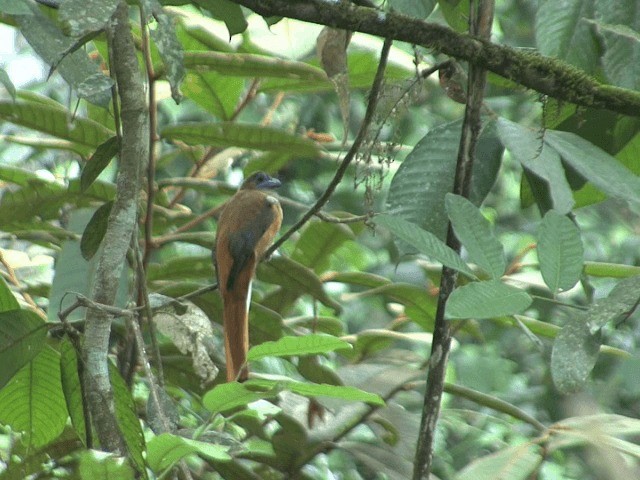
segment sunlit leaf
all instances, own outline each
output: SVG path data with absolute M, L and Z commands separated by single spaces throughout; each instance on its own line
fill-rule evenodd
M 45 345 L 45 340 L 47 332 L 44 321 L 32 311 L 14 309 L 0 313 L 0 388 L 6 384 L 14 374 L 34 358 Z
M 305 355 L 327 353 L 337 350 L 346 349 L 351 349 L 352 347 L 349 343 L 336 337 L 325 335 L 312 334 L 314 335 L 296 336 L 286 336 L 274 342 L 266 342 L 251 348 L 247 355 L 247 360 L 252 361 L 271 356 L 277 357 L 299 355 Z

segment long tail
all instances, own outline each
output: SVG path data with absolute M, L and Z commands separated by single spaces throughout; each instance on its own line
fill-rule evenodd
M 251 283 L 253 275 L 253 268 L 244 268 L 238 276 L 233 289 L 225 292 L 223 317 L 224 329 L 227 376 L 227 381 L 245 381 L 248 377 L 248 370 L 245 364 L 249 347 L 248 313 L 251 296 Z

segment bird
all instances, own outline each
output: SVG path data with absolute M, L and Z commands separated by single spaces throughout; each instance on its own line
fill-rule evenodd
M 248 370 L 245 364 L 249 345 L 248 315 L 251 298 L 252 281 L 258 264 L 273 241 L 281 226 L 283 215 L 279 200 L 269 192 L 281 186 L 281 182 L 263 172 L 256 172 L 245 179 L 238 191 L 226 203 L 220 215 L 217 227 L 214 260 L 217 274 L 218 286 L 223 300 L 223 327 L 224 331 L 227 381 L 245 381 L 248 377 Z

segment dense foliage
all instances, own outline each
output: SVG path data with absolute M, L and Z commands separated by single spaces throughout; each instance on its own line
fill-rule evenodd
M 393 42 L 380 88 L 373 87 L 384 39 L 294 20 L 296 5 L 318 7 L 339 26 L 355 7 L 346 1 L 261 2 L 271 15 L 260 16 L 230 0 L 138 1 L 126 8 L 117 0 L 64 0 L 58 9 L 25 1 L 0 1 L 1 35 L 16 35 L 15 57 L 0 60 L 0 447 L 3 466 L 0 478 L 202 478 L 407 479 L 412 473 L 443 265 L 459 272 L 457 287 L 447 301 L 446 316 L 454 334 L 434 453 L 433 473 L 442 479 L 637 478 L 639 469 L 640 403 L 637 314 L 640 297 L 636 208 L 640 200 L 640 120 L 618 105 L 640 103 L 640 27 L 635 0 L 497 0 L 491 42 L 506 46 L 514 62 L 512 79 L 486 59 L 476 60 L 490 70 L 469 199 L 452 193 L 464 111 L 467 65 L 448 61 L 440 45 Z M 219 210 L 245 176 L 260 169 L 280 178 L 285 232 L 325 193 L 329 201 L 259 266 L 251 304 L 250 380 L 225 384 L 220 301 L 211 256 Z M 380 8 L 380 19 L 404 14 L 451 31 L 452 38 L 467 42 L 468 1 L 390 0 L 360 9 Z M 117 8 L 128 18 L 149 109 L 129 124 L 133 104 L 113 87 L 136 68 L 118 58 Z M 87 399 L 93 391 L 123 442 L 123 449 L 106 448 L 98 413 Z M 100 354 L 93 332 L 105 326 L 105 380 L 114 401 L 95 388 L 103 374 L 86 369 Z M 52 70 L 35 81 L 19 81 L 18 60 L 37 56 Z M 544 72 L 541 92 L 522 87 L 528 61 L 531 79 Z M 572 83 L 593 85 L 593 96 L 566 97 Z M 461 254 L 445 245 L 448 221 L 463 247 Z M 335 174 L 352 152 L 354 157 L 342 179 Z M 133 176 L 121 174 L 127 159 L 135 159 Z M 119 241 L 121 259 L 109 249 Z M 122 453 L 104 457 L 99 449 Z

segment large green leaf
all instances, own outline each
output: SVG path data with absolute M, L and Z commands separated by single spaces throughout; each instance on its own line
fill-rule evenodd
M 84 444 L 87 445 L 87 426 L 85 420 L 84 402 L 82 393 L 81 380 L 79 376 L 78 364 L 78 360 L 75 348 L 69 340 L 65 339 L 60 346 L 61 359 L 60 357 L 61 381 L 67 408 L 73 427 Z
M 200 71 L 195 72 L 189 71 L 183 85 L 183 89 L 185 96 L 192 100 L 200 106 L 210 112 L 217 117 L 224 120 L 229 120 L 232 116 L 238 103 L 241 94 L 244 88 L 244 81 L 241 79 L 222 75 L 216 72 Z
M 129 389 L 124 380 L 120 375 L 114 364 L 109 363 L 109 376 L 113 390 L 115 409 L 115 414 L 117 422 L 126 443 L 130 459 L 138 471 L 142 474 L 143 478 L 147 478 L 145 467 L 144 453 L 145 451 L 145 438 L 138 417 L 135 405 Z
M 547 183 L 554 209 L 561 213 L 568 213 L 573 207 L 575 202 L 561 162 L 560 155 L 553 149 L 546 145 L 540 132 L 500 118 L 497 123 L 498 132 L 501 140 L 516 160 L 520 162 L 524 168 L 530 171 Z
M 579 281 L 583 268 L 583 248 L 579 229 L 569 218 L 551 209 L 543 218 L 538 234 L 537 252 L 540 265 L 540 269 L 543 279 L 554 295 L 559 291 L 565 291 L 570 289 Z
M 597 69 L 600 58 L 599 43 L 592 25 L 584 19 L 594 19 L 594 0 L 567 0 L 560 2 L 553 0 L 547 0 L 540 3 L 536 16 L 535 29 L 537 47 L 543 55 L 557 57 L 590 73 Z
M 574 314 L 569 321 L 558 334 L 554 342 L 551 358 L 551 371 L 554 384 L 561 392 L 566 393 L 576 392 L 584 386 L 597 360 L 600 349 L 600 332 L 592 333 L 589 327 L 587 314 Z
M 82 146 L 88 147 L 88 151 L 95 149 L 102 143 L 113 136 L 113 132 L 98 123 L 88 119 L 76 116 L 65 109 L 33 101 L 27 102 L 0 101 L 0 118 L 7 121 L 44 133 L 73 142 Z
M 170 126 L 163 129 L 161 133 L 163 138 L 171 140 L 180 140 L 191 145 L 208 145 L 224 147 L 233 146 L 261 150 L 289 152 L 294 153 L 300 156 L 313 157 L 320 153 L 317 145 L 312 141 L 304 137 L 287 133 L 278 129 L 250 124 L 219 122 L 221 123 L 193 123 Z
M 62 433 L 68 417 L 61 382 L 60 373 L 59 354 L 47 346 L 30 362 L 24 366 L 0 392 L 0 423 L 8 425 L 15 431 L 25 432 L 27 445 L 37 448 L 45 445 L 55 439 Z
M 384 405 L 384 401 L 379 395 L 367 392 L 357 388 L 349 386 L 304 383 L 286 379 L 280 380 L 252 379 L 247 382 L 248 385 L 256 385 L 264 388 L 283 389 L 308 397 L 315 397 L 319 396 L 324 397 L 336 398 L 353 401 L 358 401 L 380 406 Z
M 286 291 L 296 295 L 309 294 L 327 306 L 337 311 L 341 310 L 341 306 L 327 294 L 321 281 L 312 270 L 289 258 L 283 257 L 273 257 L 270 261 L 261 263 L 258 267 L 257 276 L 262 281 L 282 286 Z
M 277 391 L 271 390 L 267 392 L 262 392 L 250 390 L 243 384 L 235 382 L 230 382 L 218 385 L 213 389 L 206 393 L 203 399 L 204 406 L 213 413 L 224 412 L 250 403 L 261 399 L 272 398 L 277 395 Z
M 505 284 L 497 280 L 474 282 L 455 289 L 447 300 L 446 314 L 448 319 L 468 319 L 472 318 L 479 319 L 498 317 L 520 313 L 530 306 L 532 299 L 524 290 Z
M 387 201 L 390 212 L 427 230 L 444 241 L 446 235 L 448 218 L 445 209 L 444 200 L 446 193 L 452 192 L 462 121 L 455 121 L 432 129 L 419 141 L 401 165 L 392 180 Z M 485 126 L 478 143 L 472 179 L 471 200 L 475 205 L 480 205 L 494 183 L 500 163 L 503 149 L 496 136 L 494 123 L 490 122 Z
M 416 248 L 418 252 L 428 256 L 444 265 L 459 271 L 465 274 L 471 278 L 476 278 L 474 273 L 455 251 L 450 248 L 432 233 L 421 228 L 397 216 L 385 215 L 380 215 L 375 218 L 374 222 L 378 225 L 383 226 L 391 231 L 395 236 Z
M 113 157 L 119 152 L 120 144 L 117 136 L 113 136 L 99 145 L 91 157 L 86 163 L 83 168 L 81 176 L 81 189 L 83 192 L 87 190 L 89 186 L 93 183 L 108 165 Z
M 296 242 L 294 250 L 290 256 L 292 259 L 297 261 L 319 273 L 324 271 L 329 267 L 331 256 L 344 242 L 355 238 L 353 232 L 345 225 L 319 221 L 315 221 L 307 224 Z
M 454 477 L 458 480 L 493 480 L 498 479 L 521 480 L 527 480 L 535 472 L 537 472 L 543 459 L 542 451 L 540 446 L 528 442 L 523 444 L 505 448 L 495 453 L 481 457 L 473 461 Z
M 477 208 L 468 200 L 460 196 L 452 194 L 447 194 L 445 200 L 448 214 L 457 237 L 467 250 L 471 260 L 476 263 L 493 277 L 498 278 L 502 276 L 506 268 L 506 261 L 502 245 L 494 234 L 488 221 Z
M 56 70 L 60 73 L 67 83 L 75 89 L 80 97 L 98 105 L 107 106 L 111 98 L 111 88 L 114 82 L 101 72 L 97 63 L 92 61 L 84 50 L 78 49 L 67 55 L 78 39 L 66 36 L 53 21 L 48 18 L 34 5 L 31 15 L 16 16 L 21 32 L 39 56 L 50 65 L 56 65 Z
M 634 90 L 640 89 L 640 44 L 637 35 L 639 25 L 638 18 L 638 4 L 633 0 L 624 0 L 612 2 L 597 0 L 595 4 L 598 32 L 604 42 L 605 51 L 602 59 L 604 75 L 615 85 Z M 636 34 L 630 35 L 629 31 Z
M 0 277 L 0 313 L 6 312 L 14 310 L 19 310 L 20 306 L 16 298 L 5 282 L 4 278 Z
M 78 37 L 89 32 L 95 32 L 104 29 L 118 5 L 118 0 L 66 0 L 60 4 L 59 12 L 59 16 L 66 34 L 74 37 Z
M 634 202 L 640 201 L 640 178 L 614 158 L 601 149 L 573 133 L 556 131 L 546 131 L 544 140 L 561 155 L 563 159 L 585 178 L 608 195 L 615 198 L 620 198 Z
M 232 459 L 227 452 L 230 446 L 220 445 L 189 439 L 168 433 L 164 433 L 148 441 L 147 447 L 147 460 L 151 469 L 158 474 L 174 465 L 177 462 L 188 455 L 197 454 L 205 458 L 222 461 L 228 461 Z
M 325 335 L 312 334 L 303 336 L 286 336 L 281 338 L 276 341 L 266 342 L 251 348 L 247 355 L 247 360 L 252 361 L 271 356 L 275 357 L 318 354 L 327 353 L 337 350 L 352 348 L 351 344 L 336 337 Z
M 239 5 L 228 0 L 195 0 L 195 3 L 208 10 L 214 18 L 218 19 L 223 21 L 227 27 L 230 36 L 244 32 L 248 25 L 243 13 Z
M 105 455 L 104 452 L 93 450 L 87 450 L 80 453 L 79 459 L 78 472 L 81 479 L 102 480 L 111 480 L 115 479 L 122 480 L 130 480 L 137 478 L 133 470 L 125 457 L 117 457 L 113 455 Z
M 47 331 L 45 323 L 38 315 L 29 310 L 13 310 L 0 312 L 0 389 L 13 377 L 13 375 L 36 356 L 45 345 Z
M 185 65 L 189 68 L 199 72 L 210 70 L 218 72 L 225 76 L 236 76 L 253 78 L 268 77 L 317 81 L 328 83 L 326 75 L 322 69 L 302 62 L 280 59 L 272 56 L 240 53 L 228 53 L 209 51 L 185 52 Z

